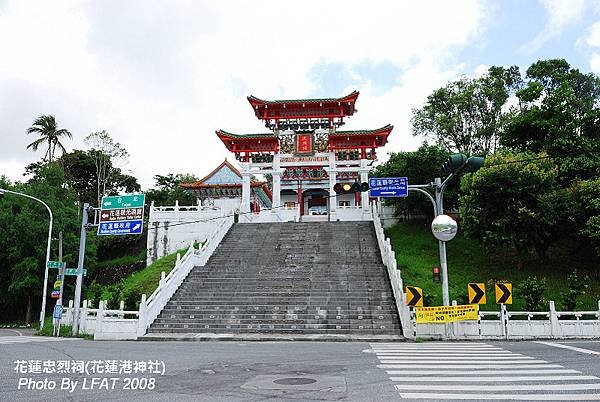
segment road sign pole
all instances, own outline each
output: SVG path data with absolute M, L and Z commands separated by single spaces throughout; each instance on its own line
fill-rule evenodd
M 57 304 L 63 305 L 63 294 L 65 277 L 66 265 L 63 266 L 63 267 L 58 270 L 60 276 L 61 284 L 59 292 L 59 298 L 57 302 Z M 63 235 L 62 231 L 60 232 L 59 233 L 59 262 L 61 262 L 62 264 L 63 258 Z
M 83 207 L 81 231 L 78 264 L 78 271 L 76 283 L 74 307 L 72 330 L 72 336 L 77 336 L 78 332 L 80 307 L 83 276 L 83 271 L 86 240 L 86 226 L 88 222 L 88 215 L 89 203 L 84 203 Z
M 449 296 L 448 273 L 446 246 L 446 242 L 439 240 L 439 248 L 440 264 L 442 280 L 442 288 L 443 306 L 450 306 Z M 443 192 L 445 187 L 442 183 L 440 178 L 435 178 L 434 183 L 436 211 L 435 210 L 436 216 L 443 214 Z M 447 179 L 444 184 L 448 181 Z

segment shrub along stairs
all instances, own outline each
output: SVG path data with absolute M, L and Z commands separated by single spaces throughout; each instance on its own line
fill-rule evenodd
M 397 311 L 385 267 L 382 263 L 372 222 L 313 222 L 309 223 L 281 223 L 235 224 L 204 267 L 195 267 L 151 326 L 143 339 L 183 339 L 228 338 L 224 334 L 232 334 L 233 339 L 257 337 L 261 339 L 275 338 L 290 339 L 318 338 L 323 339 L 402 339 Z

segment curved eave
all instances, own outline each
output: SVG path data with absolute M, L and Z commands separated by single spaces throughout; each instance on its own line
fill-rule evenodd
M 261 141 L 263 145 L 269 145 L 276 148 L 278 145 L 278 137 L 271 133 L 252 134 L 242 135 L 234 134 L 221 130 L 217 130 L 216 133 L 219 138 L 224 144 L 229 151 L 234 151 L 234 144 L 242 145 L 244 144 L 248 145 L 256 142 Z M 239 151 L 243 151 L 242 147 L 236 147 Z
M 345 96 L 338 98 L 305 99 L 276 100 L 273 101 L 260 99 L 252 95 L 248 96 L 247 98 L 249 102 L 253 107 L 257 106 L 274 105 L 282 105 L 311 104 L 320 104 L 344 102 L 356 102 L 359 92 L 355 90 L 351 93 Z
M 243 184 L 208 184 L 196 182 L 197 183 L 183 183 L 178 186 L 188 190 L 197 190 L 219 188 L 241 188 Z M 267 185 L 267 182 L 252 181 L 250 184 L 252 188 L 258 188 Z
M 222 138 L 229 139 L 239 140 L 250 139 L 275 139 L 277 138 L 274 133 L 267 133 L 245 134 L 235 134 L 231 133 L 221 130 L 217 130 L 216 133 L 219 138 L 224 139 Z
M 385 126 L 378 129 L 370 130 L 358 130 L 338 131 L 329 135 L 329 139 L 330 143 L 338 141 L 345 141 L 349 138 L 357 139 L 358 138 L 365 138 L 369 139 L 376 138 L 377 140 L 377 146 L 384 146 L 387 142 L 387 138 L 390 134 L 394 127 L 393 125 L 389 124 Z

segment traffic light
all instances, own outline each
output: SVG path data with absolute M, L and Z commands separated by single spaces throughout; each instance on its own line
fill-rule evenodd
M 334 186 L 334 190 L 338 195 L 345 194 L 363 192 L 369 190 L 369 186 L 367 182 L 360 183 L 357 181 L 352 183 L 336 183 Z
M 440 269 L 438 266 L 434 266 L 432 272 L 432 279 L 434 283 L 438 283 L 441 282 L 441 278 Z
M 458 173 L 463 170 L 469 172 L 473 172 L 483 167 L 485 159 L 484 157 L 480 157 L 474 156 L 468 157 L 463 154 L 454 154 L 450 155 L 449 159 L 443 164 L 442 169 L 445 175 L 449 175 L 453 173 Z
M 467 159 L 466 171 L 470 172 L 474 172 L 483 167 L 485 162 L 485 157 L 480 157 L 472 156 Z
M 459 169 L 466 163 L 467 159 L 466 155 L 462 154 L 454 154 L 450 155 L 449 159 L 443 164 L 442 169 L 444 174 L 448 175 L 455 172 Z

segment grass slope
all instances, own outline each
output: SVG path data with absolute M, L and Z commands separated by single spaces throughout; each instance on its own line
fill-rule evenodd
M 181 249 L 175 253 L 162 257 L 147 267 L 134 273 L 115 284 L 92 290 L 85 296 L 89 299 L 95 300 L 108 300 L 110 308 L 117 308 L 120 300 L 125 300 L 126 309 L 131 310 L 138 308 L 142 293 L 149 296 L 154 292 L 157 287 L 160 280 L 161 272 L 168 274 L 175 266 L 178 252 L 183 256 L 188 249 Z
M 505 281 L 513 283 L 513 303 L 508 310 L 524 310 L 524 302 L 520 294 L 519 283 L 529 276 L 546 277 L 548 282 L 548 289 L 545 295 L 546 299 L 555 301 L 557 309 L 562 309 L 562 295 L 567 289 L 567 276 L 575 267 L 581 272 L 589 273 L 590 277 L 594 278 L 598 272 L 585 272 L 586 265 L 577 256 L 566 255 L 563 249 L 552 249 L 547 260 L 543 262 L 533 259 L 525 261 L 523 268 L 519 270 L 514 257 L 505 253 L 486 253 L 478 243 L 459 234 L 456 238 L 447 243 L 447 252 L 450 300 L 456 300 L 460 304 L 467 303 L 467 286 L 469 282 L 486 282 L 487 305 L 480 305 L 481 310 L 496 311 L 500 308 L 495 302 L 494 281 Z M 396 225 L 386 230 L 396 254 L 397 262 L 405 285 L 422 287 L 426 302 L 433 306 L 442 304 L 441 285 L 432 282 L 432 267 L 439 264 L 439 254 L 438 243 L 430 232 L 430 227 L 422 222 L 409 222 Z M 578 305 L 579 310 L 598 310 L 597 301 L 600 297 L 600 288 L 598 280 L 590 280 L 590 286 Z

